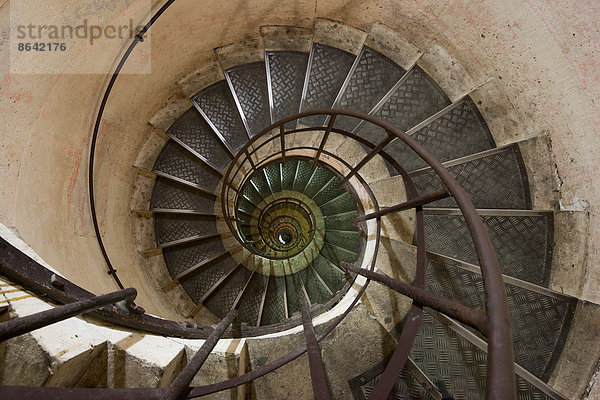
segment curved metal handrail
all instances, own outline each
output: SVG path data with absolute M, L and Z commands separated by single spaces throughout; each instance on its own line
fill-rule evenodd
M 386 121 L 360 112 L 336 109 L 323 109 L 304 112 L 283 119 L 265 128 L 251 139 L 235 156 L 224 176 L 221 195 L 224 200 L 229 199 L 231 189 L 238 194 L 231 175 L 237 165 L 236 174 L 243 170 L 244 160 L 249 160 L 252 154 L 273 140 L 282 143 L 280 152 L 273 152 L 282 158 L 286 157 L 285 135 L 300 131 L 324 130 L 324 136 L 315 155 L 315 161 L 319 160 L 329 135 L 333 131 L 336 118 L 340 116 L 349 117 L 368 122 L 383 129 L 387 134 L 386 138 L 372 148 L 371 152 L 343 179 L 346 183 L 353 176 L 374 156 L 384 153 L 384 148 L 394 140 L 398 139 L 403 142 L 423 160 L 435 172 L 457 204 L 462 213 L 474 243 L 482 273 L 485 296 L 484 300 L 485 310 L 473 310 L 467 307 L 449 303 L 442 298 L 435 298 L 422 288 L 422 282 L 418 282 L 418 286 L 407 285 L 402 288 L 394 288 L 426 305 L 450 315 L 476 328 L 488 338 L 488 377 L 487 392 L 489 399 L 514 398 L 514 393 L 506 389 L 515 386 L 514 364 L 509 312 L 501 271 L 492 244 L 481 219 L 468 195 L 452 175 L 433 154 L 428 151 L 416 140 Z M 326 127 L 314 127 L 286 132 L 285 125 L 290 122 L 317 115 L 326 117 L 329 122 Z M 225 219 L 232 232 L 237 232 L 231 221 L 235 219 L 235 210 L 230 209 L 228 201 L 223 201 L 222 205 Z M 425 248 L 422 235 L 417 234 L 417 248 L 418 254 L 417 263 L 423 263 L 425 259 Z M 251 147 L 265 135 L 273 131 L 279 131 L 255 148 Z M 354 267 L 353 271 L 374 279 L 377 274 L 367 274 Z M 412 180 L 402 169 L 398 172 L 411 184 Z M 413 208 L 422 209 L 419 199 L 408 199 L 416 202 Z M 236 239 L 243 245 L 243 240 L 235 234 Z M 347 132 L 336 130 L 348 136 Z M 251 168 L 257 168 L 252 162 Z M 420 286 L 419 290 L 413 290 Z
M 437 159 L 429 153 L 415 140 L 386 122 L 363 114 L 338 110 L 321 110 L 300 114 L 286 119 L 264 130 L 261 134 L 277 126 L 281 128 L 282 142 L 284 123 L 311 115 L 322 114 L 330 115 L 333 121 L 337 115 L 350 116 L 374 123 L 385 129 L 389 135 L 386 140 L 393 136 L 403 141 L 435 171 L 459 205 L 473 239 L 480 262 L 486 296 L 484 319 L 475 324 L 489 338 L 488 378 L 487 392 L 489 398 L 514 398 L 514 390 L 506 390 L 515 386 L 512 344 L 507 302 L 500 270 L 492 245 L 479 216 L 468 196 L 456 181 Z M 119 62 L 109 82 L 102 98 L 92 133 L 88 169 L 88 185 L 91 215 L 96 237 L 110 274 L 120 288 L 124 288 L 111 262 L 101 236 L 96 212 L 94 194 L 94 163 L 96 144 L 103 114 L 112 90 L 121 70 L 129 56 L 148 30 L 176 0 L 168 0 L 153 16 L 140 32 L 135 36 Z M 406 173 L 395 165 L 402 176 L 408 178 L 407 185 L 409 194 L 417 205 L 417 260 L 418 270 L 415 288 L 424 287 L 424 273 L 425 253 L 422 211 L 422 204 L 418 206 L 419 198 L 414 196 L 414 185 Z M 255 369 L 247 378 L 239 377 L 227 382 L 235 385 L 235 379 L 241 384 L 261 375 Z M 383 150 L 386 144 L 382 143 L 370 149 L 390 162 L 390 158 Z M 37 290 L 50 290 L 48 274 L 45 286 L 37 282 Z M 420 305 L 415 303 L 410 311 L 420 316 Z M 300 349 L 293 354 L 294 358 L 283 360 L 282 365 L 303 353 Z M 378 224 L 376 249 L 379 244 L 380 217 L 376 219 Z M 74 292 L 80 293 L 85 291 L 69 282 L 70 287 L 74 287 Z M 64 299 L 69 297 L 62 293 L 55 293 L 56 297 Z M 191 391 L 195 395 L 203 392 L 202 387 Z M 317 152 L 317 160 L 323 151 L 322 145 Z M 413 324 L 412 329 L 405 329 L 406 332 L 413 331 L 416 335 L 416 328 Z M 413 293 L 423 301 L 423 293 Z M 338 324 L 350 310 L 350 309 L 337 320 Z M 403 354 L 397 358 L 403 366 Z M 374 267 L 377 254 L 376 250 L 372 263 Z M 328 133 L 336 130 L 330 125 Z M 21 277 L 25 282 L 31 277 Z M 285 159 L 285 149 L 281 155 Z M 366 285 L 361 290 L 361 294 L 366 289 Z M 332 324 L 330 332 L 337 324 Z M 358 301 L 358 297 L 354 300 L 353 305 Z M 123 316 L 115 318 L 117 322 Z

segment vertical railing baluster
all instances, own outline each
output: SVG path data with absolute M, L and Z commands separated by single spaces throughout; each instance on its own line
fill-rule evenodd
M 388 145 L 394 138 L 394 136 L 390 135 L 389 132 L 385 132 L 389 135 L 383 140 L 366 155 L 351 171 L 349 174 L 342 179 L 339 185 L 342 186 L 346 182 L 353 176 L 373 158 L 380 153 L 380 151 Z
M 322 139 L 318 150 L 313 160 L 313 164 L 314 164 L 318 161 L 327 141 L 330 134 L 332 130 L 336 120 L 337 114 L 332 114 L 329 121 L 326 129 Z
M 305 292 L 303 289 L 304 285 L 300 277 L 300 281 L 302 289 L 297 290 L 297 295 L 300 307 L 309 362 L 309 366 L 314 395 L 316 400 L 327 400 L 331 399 L 320 349 L 315 333 L 311 315 Z
M 282 160 L 282 164 L 285 165 L 286 158 L 285 157 L 285 128 L 284 124 L 281 124 L 280 127 L 280 140 L 281 146 Z
M 171 400 L 183 399 L 187 394 L 190 389 L 190 384 L 214 348 L 225 331 L 231 324 L 237 315 L 237 310 L 232 309 L 225 317 L 215 328 L 198 351 L 187 365 L 174 380 L 170 386 L 164 399 Z

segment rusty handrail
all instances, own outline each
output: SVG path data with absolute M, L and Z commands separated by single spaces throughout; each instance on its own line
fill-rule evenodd
M 315 153 L 314 162 L 318 161 L 330 132 L 335 131 L 351 138 L 351 134 L 334 128 L 335 119 L 339 116 L 351 117 L 371 123 L 385 130 L 387 135 L 380 143 L 371 147 L 371 151 L 348 175 L 344 180 L 358 174 L 359 169 L 376 153 L 385 154 L 384 148 L 393 139 L 399 139 L 415 152 L 438 176 L 451 196 L 455 199 L 464 217 L 475 246 L 481 268 L 485 293 L 483 319 L 480 324 L 480 331 L 488 338 L 489 346 L 487 369 L 487 396 L 491 399 L 514 399 L 516 391 L 506 389 L 516 387 L 511 330 L 507 299 L 499 265 L 493 247 L 479 215 L 468 195 L 457 181 L 435 156 L 428 151 L 416 140 L 386 121 L 360 112 L 336 109 L 322 109 L 309 111 L 290 116 L 267 127 L 257 134 L 237 153 L 223 177 L 225 183 L 222 187 L 223 211 L 227 223 L 237 240 L 244 245 L 231 221 L 235 219 L 235 208 L 232 216 L 228 206 L 229 192 L 234 186 L 230 177 L 235 165 L 239 166 L 235 174 L 241 171 L 244 163 L 243 156 L 249 158 L 269 141 L 280 140 L 283 144 L 282 135 L 286 134 L 284 126 L 288 123 L 308 117 L 318 115 L 327 117 L 328 123 L 326 127 L 312 127 L 303 130 L 323 130 L 324 135 L 319 147 L 314 147 Z M 417 263 L 425 262 L 424 233 L 417 232 Z M 269 156 L 268 161 L 274 161 L 274 155 L 285 156 L 290 149 L 281 148 L 280 152 L 275 152 Z M 266 134 L 274 131 L 279 133 L 274 134 L 255 148 L 251 147 Z M 431 201 L 446 195 L 441 192 L 423 196 Z M 414 200 L 417 211 L 422 210 L 422 204 L 414 196 L 408 200 Z M 402 176 L 412 185 L 412 180 L 403 170 L 399 170 Z M 252 164 L 251 170 L 260 168 L 260 164 Z M 299 132 L 304 129 L 294 129 L 287 133 Z

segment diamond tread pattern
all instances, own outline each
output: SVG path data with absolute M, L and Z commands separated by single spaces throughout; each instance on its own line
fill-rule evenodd
M 302 192 L 309 180 L 312 175 L 313 171 L 313 167 L 311 163 L 304 161 L 298 161 L 298 168 L 293 187 L 294 190 Z
M 206 115 L 223 137 L 234 153 L 240 149 L 248 140 L 247 134 L 231 92 L 227 83 L 223 80 L 210 86 L 194 96 L 193 100 Z
M 385 56 L 368 47 L 363 47 L 358 63 L 351 75 L 342 95 L 335 104 L 334 108 L 339 108 L 354 111 L 359 111 L 367 113 L 378 103 L 400 79 L 406 71 Z M 335 127 L 348 131 L 350 131 L 358 125 L 358 120 L 348 117 L 337 117 Z
M 316 194 L 313 199 L 317 205 L 325 204 L 326 202 L 335 198 L 346 192 L 342 189 L 339 189 L 338 186 L 340 182 L 338 178 L 330 180 L 325 187 Z
M 481 216 L 483 222 L 492 242 L 503 274 L 511 276 L 528 282 L 547 287 L 549 282 L 552 256 L 553 219 L 551 214 L 545 214 L 541 216 Z M 448 215 L 433 215 L 425 214 L 425 227 L 427 250 L 478 265 L 478 258 L 467 226 L 462 216 Z
M 198 161 L 198 159 L 182 149 L 173 142 L 168 142 L 160 153 L 154 166 L 154 171 L 160 171 L 198 185 L 209 191 L 214 191 L 218 184 L 219 178 L 207 167 Z
M 339 270 L 332 267 L 326 259 L 320 254 L 318 254 L 313 261 L 313 267 L 319 275 L 328 286 L 333 293 L 335 293 L 342 288 L 346 280 L 344 274 Z
M 308 60 L 308 54 L 299 52 L 281 51 L 281 52 L 268 53 L 272 92 L 273 104 L 273 114 L 274 122 L 295 114 L 299 112 Z
M 444 325 L 425 311 L 422 316 L 422 322 L 420 326 L 411 351 L 410 356 L 421 369 L 435 384 L 445 398 L 452 398 L 456 400 L 478 400 L 486 397 L 486 366 L 487 354 Z M 551 400 L 548 396 L 517 375 L 517 399 Z
M 224 281 L 220 287 L 216 290 L 205 300 L 204 305 L 214 314 L 223 319 L 233 306 L 236 299 L 246 284 L 251 274 L 246 268 L 240 266 Z
M 235 93 L 247 122 L 250 133 L 252 136 L 271 125 L 268 95 L 267 79 L 265 66 L 264 62 L 256 62 L 234 67 L 226 72 L 230 80 Z
M 313 268 L 306 268 L 304 276 L 303 274 L 303 279 L 306 290 L 312 304 L 322 304 L 328 301 L 331 296 L 327 289 L 326 289 L 321 281 L 317 277 Z
M 188 294 L 195 304 L 199 304 L 199 302 L 206 293 L 225 275 L 238 265 L 232 257 L 227 257 L 207 266 L 188 279 L 182 280 L 181 285 Z
M 504 151 L 459 164 L 447 168 L 471 198 L 476 208 L 527 209 L 531 208 L 526 177 L 517 147 L 513 146 Z M 420 194 L 426 194 L 442 188 L 442 183 L 434 172 L 430 171 L 423 174 L 412 176 Z M 427 204 L 427 207 L 457 207 L 456 203 L 452 197 Z
M 285 312 L 283 299 L 284 293 L 284 278 L 280 276 L 271 276 L 269 282 L 267 294 L 264 307 L 261 325 L 269 325 L 279 323 L 285 321 Z
M 336 48 L 318 43 L 314 43 L 312 49 L 312 58 L 305 97 L 302 103 L 302 111 L 331 108 L 355 59 L 354 55 Z M 321 126 L 324 122 L 325 116 L 312 116 L 300 121 L 307 126 Z
M 304 194 L 310 198 L 313 198 L 319 191 L 325 185 L 333 178 L 333 174 L 327 170 L 322 168 L 317 168 L 311 178 L 304 191 Z
M 406 80 L 391 96 L 374 115 L 375 116 L 391 123 L 401 130 L 406 131 L 440 110 L 451 103 L 438 85 L 433 82 L 419 67 L 414 67 L 410 75 Z M 370 132 L 371 128 L 375 125 L 369 124 L 358 131 L 359 135 L 370 140 L 375 137 L 380 137 L 379 130 L 375 132 Z
M 255 273 L 246 291 L 239 302 L 237 320 L 241 322 L 246 323 L 249 325 L 256 325 L 262 299 L 265 288 L 266 282 L 265 276 Z
M 334 231 L 330 230 L 326 231 L 325 237 L 325 241 L 334 245 L 340 248 L 353 252 L 360 247 L 360 236 L 356 228 L 352 231 Z
M 356 211 L 352 211 L 347 213 L 331 216 L 325 218 L 325 228 L 328 229 L 346 230 L 351 231 L 356 231 L 357 227 L 352 223 L 358 216 Z
M 356 206 L 350 194 L 346 192 L 340 196 L 329 201 L 321 206 L 321 209 L 324 216 L 331 216 L 340 214 L 356 210 Z
M 458 106 L 414 133 L 412 137 L 422 144 L 426 149 L 435 155 L 437 159 L 443 162 L 487 150 L 495 147 L 494 141 L 477 109 L 471 100 L 468 98 Z M 398 142 L 388 146 L 385 150 L 408 171 L 426 167 L 427 165 L 416 153 L 402 142 Z
M 429 394 L 426 390 L 410 372 L 407 368 L 403 368 L 393 388 L 392 389 L 388 398 L 390 400 L 435 400 L 435 397 Z M 382 376 L 380 374 L 361 387 L 363 393 L 364 399 L 368 399 L 371 395 L 376 385 Z
M 562 333 L 570 322 L 575 307 L 574 303 L 548 296 L 509 284 L 505 284 L 509 307 L 515 356 L 516 362 L 540 379 L 547 377 L 554 367 L 553 355 L 561 353 L 564 342 Z M 433 259 L 427 272 L 427 289 L 473 308 L 481 308 L 483 304 L 484 292 L 482 279 L 480 275 L 447 264 Z
M 199 235 L 205 235 L 217 233 L 216 226 L 216 222 L 214 218 L 206 217 L 179 215 L 155 214 L 155 231 L 158 244 L 162 244 Z
M 164 249 L 163 252 L 165 262 L 170 273 L 173 278 L 182 272 L 196 265 L 220 254 L 225 251 L 220 238 L 212 238 L 198 243 L 183 245 Z M 187 279 L 193 278 L 197 273 L 188 276 Z
M 167 133 L 171 136 L 175 137 L 184 143 L 211 162 L 222 171 L 231 160 L 227 154 L 224 147 L 216 137 L 213 131 L 207 122 L 202 117 L 195 107 L 192 107 L 179 117 L 169 129 Z
M 193 210 L 206 213 L 213 213 L 214 209 L 214 199 L 194 189 L 181 184 L 157 177 L 152 193 L 151 204 L 151 208 Z
M 271 189 L 273 193 L 277 193 L 277 192 L 281 191 L 281 176 L 280 172 L 279 163 L 273 163 L 266 166 L 263 171 L 265 172 Z
M 294 160 L 290 160 L 285 162 L 282 166 L 281 173 L 282 171 L 282 179 L 283 185 L 282 190 L 292 190 L 294 183 L 295 176 L 297 167 L 298 161 Z

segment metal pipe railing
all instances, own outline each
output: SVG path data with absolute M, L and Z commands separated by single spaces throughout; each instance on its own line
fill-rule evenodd
M 126 288 L 118 291 L 103 295 L 99 295 L 84 299 L 79 300 L 73 303 L 58 306 L 49 310 L 44 311 L 26 316 L 13 319 L 0 323 L 0 342 L 44 327 L 99 308 L 125 300 L 132 302 L 138 294 L 135 288 Z

